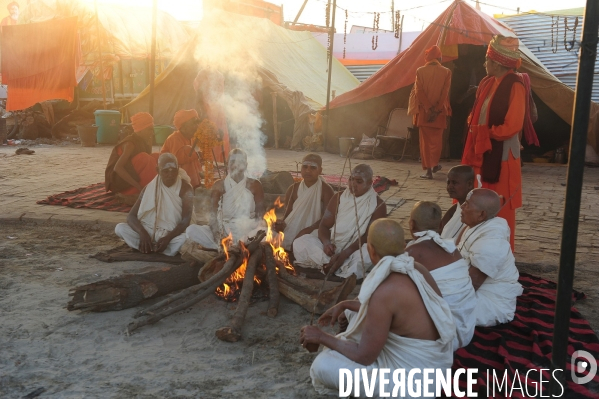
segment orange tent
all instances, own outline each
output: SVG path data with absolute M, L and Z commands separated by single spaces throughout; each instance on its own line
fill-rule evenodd
M 459 98 L 458 84 L 465 94 L 469 85 L 476 85 L 484 75 L 483 63 L 486 46 L 495 34 L 517 37 L 507 26 L 470 6 L 461 0 L 456 0 L 433 22 L 422 32 L 409 48 L 404 51 L 355 89 L 336 97 L 330 104 L 329 132 L 326 138 L 326 151 L 338 152 L 338 137 L 353 137 L 359 140 L 363 134 L 370 136 L 375 133 L 377 126 L 385 126 L 390 112 L 393 108 L 407 108 L 410 93 L 418 68 L 424 65 L 424 51 L 433 45 L 439 45 L 443 53 L 443 63 L 454 71 L 452 86 L 452 99 Z M 550 74 L 536 57 L 520 42 L 520 50 L 523 61 L 519 71 L 530 74 L 532 88 L 539 111 L 539 120 L 535 125 L 542 147 L 553 149 L 569 139 L 574 99 L 574 91 Z M 592 103 L 588 142 L 594 149 L 598 149 L 599 105 Z M 449 133 L 461 138 L 464 125 L 463 121 L 459 130 L 453 123 L 451 129 L 460 131 Z

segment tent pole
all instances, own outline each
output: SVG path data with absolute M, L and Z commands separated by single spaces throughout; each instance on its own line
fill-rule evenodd
M 551 393 L 555 396 L 561 394 L 563 388 L 556 383 L 556 379 L 565 387 L 565 378 L 571 308 L 571 298 L 574 274 L 581 195 L 582 188 L 588 125 L 589 121 L 594 70 L 598 38 L 599 16 L 599 2 L 595 0 L 587 0 L 585 10 L 583 31 L 580 46 L 580 60 L 576 86 L 574 112 L 572 122 L 569 160 L 565 201 L 557 291 L 552 352 L 552 373 L 555 377 L 551 379 L 550 387 Z
M 149 88 L 149 112 L 153 117 L 154 113 L 154 90 L 155 78 L 156 56 L 156 42 L 157 20 L 157 0 L 153 0 L 152 15 L 152 29 L 151 48 L 150 69 L 149 73 L 150 77 Z
M 273 108 L 273 127 L 274 131 L 275 149 L 279 149 L 279 131 L 278 126 L 277 105 L 277 98 L 278 94 L 276 91 L 272 91 L 274 92 L 271 92 Z
M 105 110 L 107 109 L 106 100 L 106 93 L 104 77 L 104 71 L 102 58 L 101 41 L 101 33 L 99 25 L 99 16 L 97 4 L 97 0 L 94 0 L 95 9 L 96 17 L 96 26 L 98 41 L 98 47 L 99 61 L 100 71 L 99 76 L 102 88 L 103 102 L 103 109 Z
M 300 17 L 308 1 L 309 0 L 304 0 L 304 2 L 301 7 L 292 24 L 293 25 L 295 25 Z
M 401 53 L 402 45 L 403 27 L 404 15 L 402 15 L 401 18 L 400 26 L 399 31 L 399 47 L 397 53 L 397 55 Z
M 332 14 L 331 24 L 329 32 L 329 46 L 328 53 L 329 51 L 328 64 L 328 72 L 327 91 L 326 104 L 325 127 L 323 137 L 323 145 L 326 150 L 326 146 L 327 138 L 329 131 L 329 109 L 331 90 L 332 70 L 332 66 L 334 54 L 334 42 L 335 22 L 336 0 L 332 0 Z M 329 8 L 330 10 L 331 0 L 328 0 Z

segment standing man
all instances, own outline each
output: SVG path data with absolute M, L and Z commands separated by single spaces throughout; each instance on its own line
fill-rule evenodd
M 425 51 L 425 65 L 417 70 L 415 83 L 410 96 L 408 114 L 413 115 L 414 123 L 419 129 L 420 151 L 422 166 L 426 173 L 419 177 L 426 179 L 433 179 L 433 174 L 441 169 L 439 162 L 443 145 L 443 133 L 446 127 L 447 116 L 451 114 L 448 94 L 451 84 L 451 71 L 441 65 L 442 54 L 440 48 L 435 45 Z
M 470 120 L 470 126 L 461 164 L 471 165 L 482 180 L 482 187 L 495 191 L 502 199 L 502 207 L 497 216 L 506 219 L 510 229 L 510 244 L 513 252 L 515 231 L 516 209 L 522 206 L 520 148 L 519 135 L 523 128 L 526 111 L 526 92 L 521 75 L 514 72 L 522 64 L 518 48 L 518 39 L 498 35 L 493 38 L 488 47 L 485 65 L 488 75 L 480 82 Z
M 18 21 L 19 13 L 19 5 L 17 2 L 13 1 L 7 5 L 7 9 L 8 9 L 10 15 L 2 19 L 1 23 L 0 21 L 0 26 L 9 26 L 16 25 Z

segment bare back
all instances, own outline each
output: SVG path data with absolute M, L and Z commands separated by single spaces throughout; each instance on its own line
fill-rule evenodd
M 441 267 L 449 265 L 463 258 L 457 250 L 450 254 L 438 245 L 432 240 L 427 240 L 407 247 L 406 251 L 415 261 L 423 265 L 428 271 L 432 271 Z

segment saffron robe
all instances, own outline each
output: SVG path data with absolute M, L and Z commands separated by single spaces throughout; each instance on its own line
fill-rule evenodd
M 189 152 L 190 150 L 184 146 L 192 146 L 193 144 L 192 139 L 185 138 L 179 131 L 176 131 L 167 137 L 161 149 L 161 154 L 166 153 L 170 153 L 176 156 L 178 161 L 179 167 L 185 170 L 190 178 L 192 187 L 197 189 L 201 184 L 201 180 L 200 173 L 202 169 L 201 164 L 195 151 L 190 156 Z
M 115 166 L 123 152 L 124 143 L 131 143 L 135 146 L 129 163 L 124 166 L 126 170 L 132 178 L 136 180 L 143 188 L 156 177 L 157 173 L 156 167 L 157 165 L 157 158 L 151 154 L 152 147 L 145 142 L 140 136 L 133 134 L 116 144 L 111 153 L 105 172 L 105 183 L 106 191 L 111 191 L 115 193 L 120 193 L 124 195 L 130 195 L 139 194 L 139 190 L 132 186 L 114 171 Z

